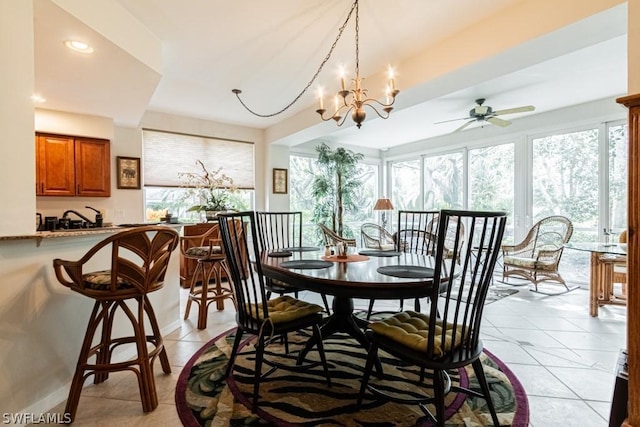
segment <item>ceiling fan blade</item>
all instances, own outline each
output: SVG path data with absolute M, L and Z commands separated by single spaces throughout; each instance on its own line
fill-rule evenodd
M 536 110 L 534 106 L 528 105 L 530 106 L 525 106 L 507 109 L 495 111 L 492 113 L 495 115 L 500 115 L 516 113 L 523 112 L 532 111 Z
M 474 119 L 467 122 L 455 130 L 454 129 L 454 133 L 457 132 L 459 132 L 463 130 L 472 123 L 476 121 L 475 119 Z
M 509 126 L 512 123 L 509 121 L 505 120 L 495 117 L 490 117 L 485 120 L 495 125 L 503 127 Z
M 438 122 L 433 123 L 435 124 L 438 124 L 450 122 L 454 121 L 465 120 L 471 119 L 473 117 L 463 117 L 465 118 L 460 118 L 447 120 Z

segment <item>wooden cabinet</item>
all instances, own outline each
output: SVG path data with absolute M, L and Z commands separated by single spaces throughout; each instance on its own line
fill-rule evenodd
M 36 138 L 36 196 L 68 196 L 109 197 L 111 192 L 110 165 L 110 145 L 109 140 L 37 133 Z

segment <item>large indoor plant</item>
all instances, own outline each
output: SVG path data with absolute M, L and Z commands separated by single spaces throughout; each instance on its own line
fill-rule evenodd
M 184 187 L 188 189 L 187 193 L 185 197 L 189 200 L 196 200 L 196 204 L 190 207 L 187 212 L 206 212 L 207 219 L 211 219 L 219 212 L 227 211 L 233 209 L 231 198 L 232 193 L 236 191 L 233 179 L 222 172 L 222 167 L 215 170 L 208 170 L 201 160 L 196 160 L 196 164 L 199 166 L 200 172 L 185 172 L 180 174 Z
M 343 221 L 345 210 L 355 210 L 354 195 L 362 183 L 358 178 L 359 174 L 358 164 L 365 156 L 361 153 L 356 153 L 350 150 L 340 147 L 333 150 L 327 144 L 323 143 L 315 148 L 318 153 L 318 159 L 317 163 L 320 171 L 314 178 L 312 192 L 314 200 L 313 221 L 317 223 L 322 223 L 343 237 L 350 237 L 345 225 Z

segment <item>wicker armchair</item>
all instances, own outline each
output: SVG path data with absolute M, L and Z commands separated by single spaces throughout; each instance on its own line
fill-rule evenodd
M 388 232 L 385 228 L 373 223 L 364 223 L 361 227 L 361 235 L 363 247 L 380 250 L 392 250 L 396 249 L 396 244 L 392 234 Z
M 335 246 L 339 243 L 343 243 L 348 246 L 355 247 L 356 245 L 356 239 L 346 238 L 339 235 L 329 228 L 323 224 L 318 224 L 318 225 L 322 232 L 323 236 L 324 244 L 326 245 Z
M 550 216 L 540 220 L 531 228 L 523 241 L 516 245 L 502 245 L 503 259 L 503 282 L 508 277 L 514 276 L 528 280 L 535 285 L 532 291 L 550 295 L 556 295 L 565 293 L 578 288 L 578 286 L 568 287 L 558 270 L 559 265 L 565 244 L 569 242 L 573 232 L 572 222 L 564 216 Z M 561 292 L 553 293 L 542 292 L 538 291 L 538 284 L 544 281 L 556 282 L 564 286 L 565 290 Z

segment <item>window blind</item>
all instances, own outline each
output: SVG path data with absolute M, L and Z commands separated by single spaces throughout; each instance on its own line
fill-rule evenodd
M 173 187 L 179 187 L 185 185 L 179 174 L 187 172 L 201 173 L 201 168 L 196 164 L 196 160 L 201 160 L 208 170 L 215 170 L 222 168 L 221 172 L 232 178 L 234 182 L 234 186 L 239 189 L 254 189 L 254 143 L 182 134 L 144 129 L 143 134 L 143 154 L 144 186 Z

